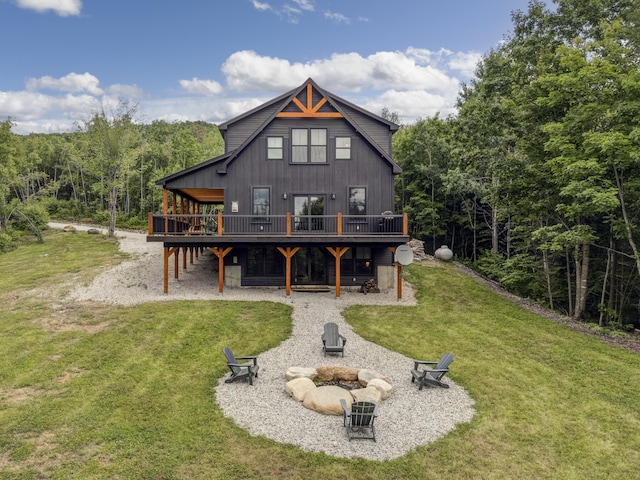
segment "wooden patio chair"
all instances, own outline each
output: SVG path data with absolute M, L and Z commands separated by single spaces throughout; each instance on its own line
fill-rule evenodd
M 230 383 L 239 380 L 248 380 L 250 385 L 253 385 L 253 378 L 258 376 L 259 367 L 257 363 L 257 356 L 249 356 L 235 357 L 232 351 L 229 347 L 224 347 L 224 353 L 227 359 L 227 365 L 231 372 L 231 376 L 224 383 Z M 251 360 L 248 362 L 239 363 L 238 360 Z
M 442 379 L 449 370 L 449 366 L 455 358 L 452 353 L 445 353 L 438 362 L 414 360 L 414 369 L 411 371 L 412 375 L 412 383 L 417 380 L 419 385 L 419 391 L 426 385 L 432 385 L 444 388 L 449 388 L 449 385 L 443 382 Z M 434 367 L 428 369 L 420 367 L 426 365 L 434 365 Z
M 324 325 L 324 332 L 321 338 L 322 338 L 324 355 L 328 353 L 341 353 L 344 357 L 344 346 L 346 343 L 346 338 L 339 333 L 337 324 L 330 322 Z
M 362 401 L 352 403 L 351 408 L 348 408 L 344 399 L 340 399 L 340 403 L 343 410 L 343 423 L 347 430 L 349 441 L 353 439 L 371 439 L 375 442 L 376 441 L 374 421 L 377 416 L 377 408 L 376 403 L 372 402 Z

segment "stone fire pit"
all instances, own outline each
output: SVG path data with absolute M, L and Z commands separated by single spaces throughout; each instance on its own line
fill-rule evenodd
M 340 366 L 324 366 L 316 368 L 298 367 L 290 367 L 286 373 L 287 382 L 284 390 L 295 400 L 301 402 L 305 407 L 323 414 L 334 415 L 342 415 L 343 411 L 339 401 L 343 398 L 349 408 L 354 401 L 368 401 L 379 403 L 390 396 L 393 389 L 387 378 L 374 370 Z

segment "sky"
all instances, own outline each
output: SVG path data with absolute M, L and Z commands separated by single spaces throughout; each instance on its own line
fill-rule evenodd
M 455 114 L 455 103 L 462 83 L 471 81 L 477 62 L 512 32 L 511 11 L 527 9 L 527 0 L 0 0 L 0 31 L 2 35 L 2 54 L 0 58 L 0 121 L 11 118 L 14 134 L 73 132 L 99 110 L 112 111 L 122 99 L 138 106 L 138 120 L 147 123 L 154 121 L 203 121 L 219 124 L 245 112 L 313 78 L 320 87 L 380 116 L 383 109 L 399 114 L 400 123 L 410 124 L 420 119 Z

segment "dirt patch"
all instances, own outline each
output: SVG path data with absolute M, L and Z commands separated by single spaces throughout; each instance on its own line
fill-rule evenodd
M 48 393 L 44 390 L 37 389 L 29 386 L 13 389 L 0 389 L 0 400 L 9 403 L 13 403 L 13 404 L 25 402 L 43 395 Z
M 77 302 L 69 302 L 54 305 L 51 313 L 47 316 L 39 318 L 33 321 L 39 324 L 44 328 L 54 331 L 77 331 L 89 333 L 98 333 L 112 326 L 112 321 L 108 320 L 104 321 L 96 321 L 114 307 L 97 303 Z

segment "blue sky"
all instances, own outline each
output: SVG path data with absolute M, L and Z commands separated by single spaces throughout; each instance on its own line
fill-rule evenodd
M 0 121 L 12 118 L 15 133 L 71 131 L 103 106 L 108 109 L 123 98 L 138 104 L 141 122 L 199 120 L 219 124 L 313 78 L 323 88 L 379 115 L 383 108 L 398 113 L 403 123 L 411 123 L 420 118 L 455 113 L 454 106 L 461 82 L 468 81 L 479 58 L 511 32 L 511 10 L 527 10 L 526 0 L 63 0 L 0 0 L 0 29 L 4 45 L 0 69 Z

